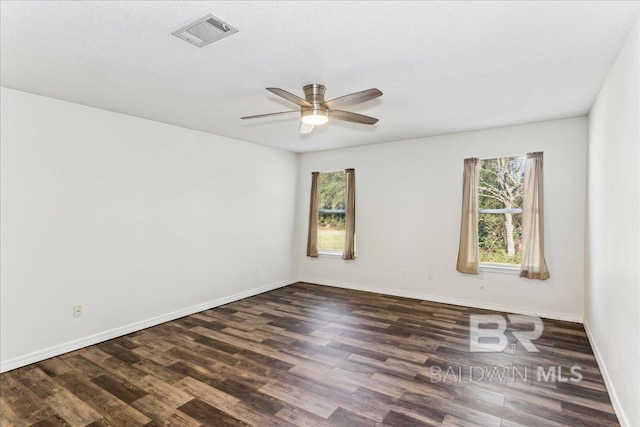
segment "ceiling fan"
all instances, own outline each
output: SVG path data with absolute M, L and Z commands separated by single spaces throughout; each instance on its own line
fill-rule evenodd
M 318 84 L 310 84 L 303 87 L 305 95 L 304 99 L 282 89 L 278 88 L 265 88 L 269 91 L 299 106 L 301 110 L 294 110 L 272 113 L 243 117 L 240 119 L 250 119 L 274 116 L 299 112 L 301 116 L 300 134 L 307 134 L 311 132 L 316 125 L 326 124 L 329 118 L 363 124 L 372 125 L 379 121 L 375 118 L 339 109 L 346 107 L 362 103 L 376 98 L 382 96 L 382 92 L 374 88 L 346 95 L 326 102 L 324 98 L 326 87 Z

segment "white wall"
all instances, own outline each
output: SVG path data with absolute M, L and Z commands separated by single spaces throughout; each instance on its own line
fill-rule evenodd
M 297 234 L 300 278 L 305 281 L 351 287 L 408 296 L 536 314 L 581 322 L 583 312 L 585 167 L 586 161 L 587 118 L 569 119 L 354 148 L 302 154 L 299 169 Z M 513 274 L 482 272 L 477 276 L 458 273 L 456 269 L 461 203 L 463 159 L 467 157 L 488 158 L 544 151 L 546 258 L 552 278 L 545 281 L 523 279 Z M 308 205 L 311 172 L 341 169 L 352 166 L 356 171 L 356 202 L 357 260 L 350 262 L 331 257 L 307 258 L 305 253 Z M 406 276 L 401 278 L 400 269 L 406 269 Z M 432 272 L 433 280 L 427 280 L 427 272 Z
M 640 181 L 640 132 L 639 128 L 640 110 L 639 24 L 637 22 L 599 94 L 589 116 L 587 221 L 586 225 L 587 245 L 586 258 L 585 323 L 620 421 L 623 425 L 640 426 L 640 326 Z
M 4 88 L 1 92 L 1 238 L 1 351 L 2 371 L 95 341 L 117 335 L 237 297 L 294 281 L 293 236 L 297 156 L 290 153 Z M 84 317 L 72 318 L 72 305 L 84 304 Z

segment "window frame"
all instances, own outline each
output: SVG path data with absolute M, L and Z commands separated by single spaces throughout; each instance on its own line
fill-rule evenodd
M 342 258 L 345 249 L 339 250 L 321 249 L 319 245 L 319 228 L 316 223 L 318 240 L 317 244 L 318 252 L 318 256 L 329 257 L 333 258 L 337 257 Z M 323 209 L 319 207 L 317 212 L 319 217 L 319 213 L 331 213 L 342 214 L 346 217 L 346 187 L 345 190 L 345 209 Z M 320 171 L 318 178 L 318 192 L 320 192 L 320 179 L 323 174 L 339 173 L 345 174 L 345 170 L 343 169 Z
M 522 263 L 517 264 L 495 263 L 479 261 L 478 267 L 480 271 L 508 274 L 520 274 Z M 482 214 L 504 214 L 508 213 L 515 214 L 523 214 L 523 208 L 511 208 L 489 209 L 484 209 L 480 208 L 480 192 L 478 189 L 478 207 L 477 211 L 478 217 L 478 228 L 479 230 L 480 216 Z M 482 162 L 500 159 L 504 159 L 523 158 L 526 163 L 526 154 L 518 154 L 520 155 L 515 155 L 481 158 L 479 160 L 479 171 L 482 171 Z M 479 235 L 478 238 L 478 251 L 480 250 L 479 245 Z M 523 170 L 523 181 L 524 179 L 524 168 Z

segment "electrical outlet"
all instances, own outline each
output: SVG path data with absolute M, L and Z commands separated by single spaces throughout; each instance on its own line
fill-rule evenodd
M 255 274 L 258 275 L 260 275 L 262 272 L 262 267 L 260 266 L 256 266 L 255 270 Z
M 427 274 L 427 278 L 428 280 L 432 280 L 433 278 L 432 272 L 428 272 Z
M 407 273 L 407 270 L 405 268 L 401 268 L 403 269 L 400 269 L 400 274 L 402 277 L 406 277 Z
M 73 316 L 74 318 L 81 317 L 83 313 L 83 306 L 81 305 L 77 305 L 73 307 Z

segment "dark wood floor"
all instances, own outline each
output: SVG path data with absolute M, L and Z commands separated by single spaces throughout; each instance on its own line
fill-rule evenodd
M 544 320 L 544 335 L 534 342 L 541 352 L 529 353 L 520 345 L 499 353 L 469 353 L 469 313 L 490 313 L 482 310 L 298 283 L 5 373 L 1 375 L 0 421 L 3 426 L 23 425 L 120 426 L 156 425 L 187 426 L 424 426 L 614 426 L 618 424 L 587 339 L 581 324 Z M 535 367 L 562 367 L 564 381 L 571 377 L 570 366 L 581 365 L 582 382 L 537 380 Z M 495 366 L 506 368 L 506 379 L 490 374 Z

